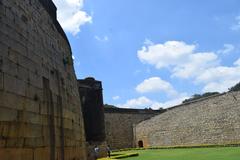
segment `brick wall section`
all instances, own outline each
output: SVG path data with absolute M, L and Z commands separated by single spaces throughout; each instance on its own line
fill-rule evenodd
M 0 154 L 1 160 L 63 160 L 86 160 L 85 142 L 82 116 L 76 78 L 72 64 L 71 51 L 69 44 L 64 33 L 54 16 L 56 9 L 51 0 L 1 0 L 0 3 Z
M 159 111 L 146 110 L 130 109 L 110 108 L 105 108 L 104 114 L 105 116 L 105 123 L 106 143 L 110 145 L 111 149 L 115 149 L 130 148 L 134 147 L 134 141 L 133 126 L 138 123 L 149 118 L 154 116 L 160 113 Z
M 222 144 L 231 143 L 235 144 L 240 143 L 240 92 L 232 92 L 223 94 L 200 100 L 190 103 L 177 106 L 171 108 L 167 111 L 146 121 L 139 123 L 136 127 L 136 145 L 141 139 L 143 142 L 145 147 L 154 146 L 162 146 L 185 145 L 191 145 L 214 144 Z

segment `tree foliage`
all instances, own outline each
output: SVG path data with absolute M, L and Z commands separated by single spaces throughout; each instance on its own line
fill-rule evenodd
M 229 91 L 240 91 L 240 82 L 238 82 L 238 83 L 229 89 Z
M 116 106 L 107 104 L 104 104 L 104 107 L 107 108 L 118 108 Z
M 181 103 L 185 103 L 197 100 L 201 98 L 209 97 L 210 96 L 219 94 L 219 92 L 205 92 L 207 93 L 199 94 L 194 94 L 191 98 L 187 99 L 186 99 Z

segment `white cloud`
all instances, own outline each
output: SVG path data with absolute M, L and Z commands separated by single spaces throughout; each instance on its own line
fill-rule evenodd
M 105 36 L 101 38 L 102 37 L 96 36 L 94 38 L 99 41 L 101 42 L 105 42 L 109 40 L 108 36 Z
M 175 106 L 181 104 L 183 100 L 184 101 L 186 99 L 191 98 L 189 96 L 183 95 L 185 96 L 181 96 L 177 98 L 173 99 L 170 100 L 163 103 L 161 103 L 161 107 L 163 108 L 167 108 Z
M 118 107 L 123 108 L 147 108 L 151 107 L 153 109 L 158 109 L 162 106 L 157 102 L 155 102 L 143 96 L 135 99 L 132 99 L 128 100 L 125 104 L 121 104 L 117 105 Z
M 222 54 L 228 54 L 232 52 L 235 48 L 234 45 L 230 44 L 224 44 L 223 49 L 217 51 L 217 53 Z
M 88 15 L 85 11 L 82 10 L 83 6 L 83 0 L 53 0 L 55 4 L 57 7 L 57 16 L 60 23 L 64 30 L 71 33 L 71 34 L 76 35 L 79 31 L 80 33 L 80 27 L 85 24 L 87 23 L 91 23 L 92 21 L 92 17 Z
M 238 17 L 235 17 L 235 22 L 236 20 L 235 24 L 232 25 L 230 29 L 234 31 L 239 31 L 240 29 L 240 16 L 236 16 Z
M 186 42 L 178 41 L 167 41 L 166 43 L 160 44 L 147 45 L 143 46 L 141 50 L 138 51 L 138 57 L 142 62 L 147 63 L 153 65 L 158 69 L 165 68 L 163 67 L 171 68 L 172 73 L 173 72 L 172 76 L 176 77 L 185 78 L 190 78 L 196 74 L 203 71 L 207 68 L 209 67 L 216 66 L 218 63 L 216 54 L 212 52 L 202 52 L 196 53 L 195 50 L 197 46 L 195 45 L 191 45 L 184 43 Z
M 146 79 L 136 87 L 136 91 L 140 93 L 157 92 L 163 91 L 164 92 L 168 94 L 169 95 L 173 96 L 177 95 L 177 93 L 174 89 L 172 85 L 168 82 L 163 80 L 159 77 L 152 77 L 148 79 Z
M 193 52 L 196 46 L 194 45 L 187 45 L 186 43 L 177 41 L 168 41 L 163 44 L 157 44 L 147 45 L 143 46 L 141 50 L 138 51 L 138 57 L 142 62 L 147 63 L 153 65 L 157 68 L 159 69 L 161 68 L 179 64 L 186 60 L 185 58 Z
M 223 92 L 229 90 L 227 89 L 240 81 L 240 59 L 234 62 L 232 67 L 220 65 L 220 58 L 213 52 L 195 52 L 196 45 L 190 45 L 180 41 L 169 41 L 162 44 L 154 44 L 148 46 L 144 45 L 141 50 L 138 51 L 138 56 L 141 61 L 155 66 L 158 70 L 159 69 L 166 67 L 172 72 L 171 77 L 188 79 L 192 79 L 197 84 L 203 84 L 204 86 L 202 90 L 204 92 L 209 92 L 216 91 Z M 230 44 L 225 44 L 224 49 L 219 51 L 225 54 L 230 52 L 236 48 Z
M 170 100 L 162 103 L 157 101 L 152 100 L 144 96 L 134 99 L 127 100 L 126 103 L 122 104 L 118 104 L 117 106 L 121 108 L 138 108 L 142 109 L 145 108 L 149 108 L 149 107 L 153 109 L 166 108 L 172 107 L 174 106 L 182 103 L 182 101 L 188 98 L 190 98 L 184 94 L 181 95 L 181 96 L 175 99 Z
M 223 66 L 217 66 L 219 67 L 210 68 L 197 76 L 196 78 L 196 82 L 204 83 L 205 85 L 203 89 L 203 92 L 210 92 L 214 91 L 223 92 L 229 90 L 227 89 L 234 85 L 240 81 L 240 66 L 229 67 Z
M 207 53 L 197 53 L 189 55 L 188 60 L 187 62 L 175 66 L 172 71 L 173 72 L 172 76 L 174 77 L 185 78 L 185 79 L 193 77 L 197 75 L 202 72 L 204 72 L 207 68 L 216 66 L 218 64 L 217 57 L 214 53 L 210 52 L 205 52 Z
M 148 46 L 150 45 L 154 45 L 154 44 L 151 40 L 147 39 L 145 39 L 144 44 Z
M 239 66 L 240 66 L 240 57 L 238 60 L 234 62 L 234 65 Z
M 120 98 L 120 96 L 115 96 L 111 98 L 114 100 L 119 100 Z

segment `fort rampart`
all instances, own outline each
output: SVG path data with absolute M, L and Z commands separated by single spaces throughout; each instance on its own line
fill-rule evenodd
M 84 128 L 76 77 L 74 72 L 72 60 L 71 49 L 65 34 L 56 19 L 56 8 L 51 0 L 1 0 L 0 3 L 0 160 L 57 160 L 82 160 L 86 159 Z
M 105 123 L 106 142 L 112 149 L 116 149 L 129 148 L 135 147 L 135 142 L 134 144 L 135 139 L 133 131 L 134 126 L 140 122 L 144 120 L 148 119 L 162 112 L 163 111 L 156 111 L 145 109 L 131 109 L 111 108 L 106 108 L 104 109 Z
M 240 92 L 229 92 L 219 95 L 213 96 L 184 104 L 170 108 L 165 112 L 148 120 L 144 121 L 140 123 L 135 127 L 136 139 L 135 144 L 137 145 L 143 143 L 143 147 L 165 146 L 188 145 L 220 144 L 240 144 Z

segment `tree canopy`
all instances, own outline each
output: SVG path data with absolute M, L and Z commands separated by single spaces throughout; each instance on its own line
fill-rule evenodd
M 238 83 L 229 89 L 229 91 L 240 91 L 240 82 L 238 82 Z
M 207 93 L 199 94 L 194 94 L 191 98 L 187 99 L 186 99 L 181 103 L 185 103 L 189 102 L 202 98 L 209 97 L 210 96 L 219 94 L 219 92 L 205 92 Z

